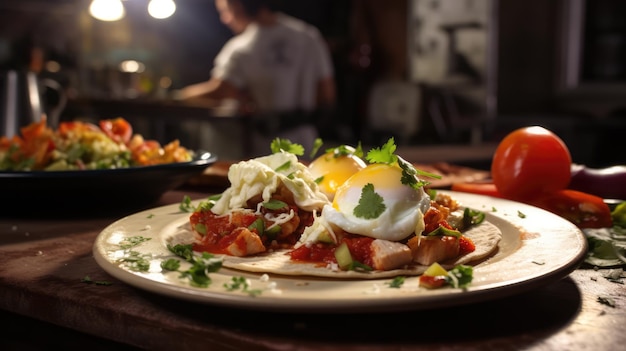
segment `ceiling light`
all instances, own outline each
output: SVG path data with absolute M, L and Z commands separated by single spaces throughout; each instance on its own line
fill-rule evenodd
M 115 21 L 119 20 L 124 17 L 125 13 L 124 5 L 123 7 L 121 0 L 93 0 L 90 5 L 89 10 L 91 15 L 95 18 L 99 20 L 106 21 Z
M 151 16 L 158 19 L 162 19 L 170 17 L 174 13 L 176 9 L 176 3 L 172 0 L 150 0 L 148 7 L 148 11 Z

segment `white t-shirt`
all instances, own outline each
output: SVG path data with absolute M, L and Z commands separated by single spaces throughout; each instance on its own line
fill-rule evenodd
M 212 75 L 250 93 L 260 111 L 269 111 L 314 110 L 316 105 L 317 82 L 322 79 L 331 77 L 334 73 L 330 55 L 318 29 L 300 20 L 282 13 L 277 13 L 277 24 L 270 26 L 249 25 L 244 32 L 230 39 L 224 46 L 215 59 Z

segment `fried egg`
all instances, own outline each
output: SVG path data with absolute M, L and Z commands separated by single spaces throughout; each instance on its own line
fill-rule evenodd
M 356 173 L 345 181 L 336 191 L 332 204 L 324 206 L 322 213 L 325 223 L 338 227 L 349 233 L 357 234 L 374 238 L 392 241 L 400 241 L 415 233 L 421 233 L 424 229 L 424 221 L 423 216 L 430 206 L 430 197 L 422 187 L 415 189 L 408 185 L 402 184 L 402 170 L 398 165 L 372 164 Z
M 344 147 L 349 153 L 339 153 L 334 150 L 329 151 L 312 161 L 309 165 L 309 171 L 318 182 L 320 190 L 332 201 L 335 195 L 337 188 L 341 185 L 351 176 L 360 170 L 366 167 L 366 163 L 361 158 L 354 154 L 354 148 L 348 147 Z

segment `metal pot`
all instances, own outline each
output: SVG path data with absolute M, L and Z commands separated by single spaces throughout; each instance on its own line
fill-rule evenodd
M 6 136 L 10 138 L 15 135 L 19 135 L 21 128 L 32 123 L 41 121 L 46 115 L 47 123 L 52 129 L 57 127 L 60 115 L 65 106 L 67 99 L 66 95 L 61 85 L 57 82 L 51 79 L 40 79 L 35 72 L 11 70 L 0 73 L 0 136 Z M 56 102 L 49 105 L 45 98 L 50 93 L 54 94 Z

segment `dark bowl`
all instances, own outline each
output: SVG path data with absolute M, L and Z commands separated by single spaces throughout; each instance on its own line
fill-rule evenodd
M 3 202 L 3 209 L 0 213 L 1 217 L 13 216 L 28 217 L 39 216 L 85 214 L 112 213 L 141 208 L 156 203 L 165 192 L 181 186 L 190 178 L 200 174 L 217 160 L 216 156 L 208 152 L 196 152 L 193 161 L 149 166 L 102 170 L 44 171 L 18 172 L 0 172 L 0 192 Z

